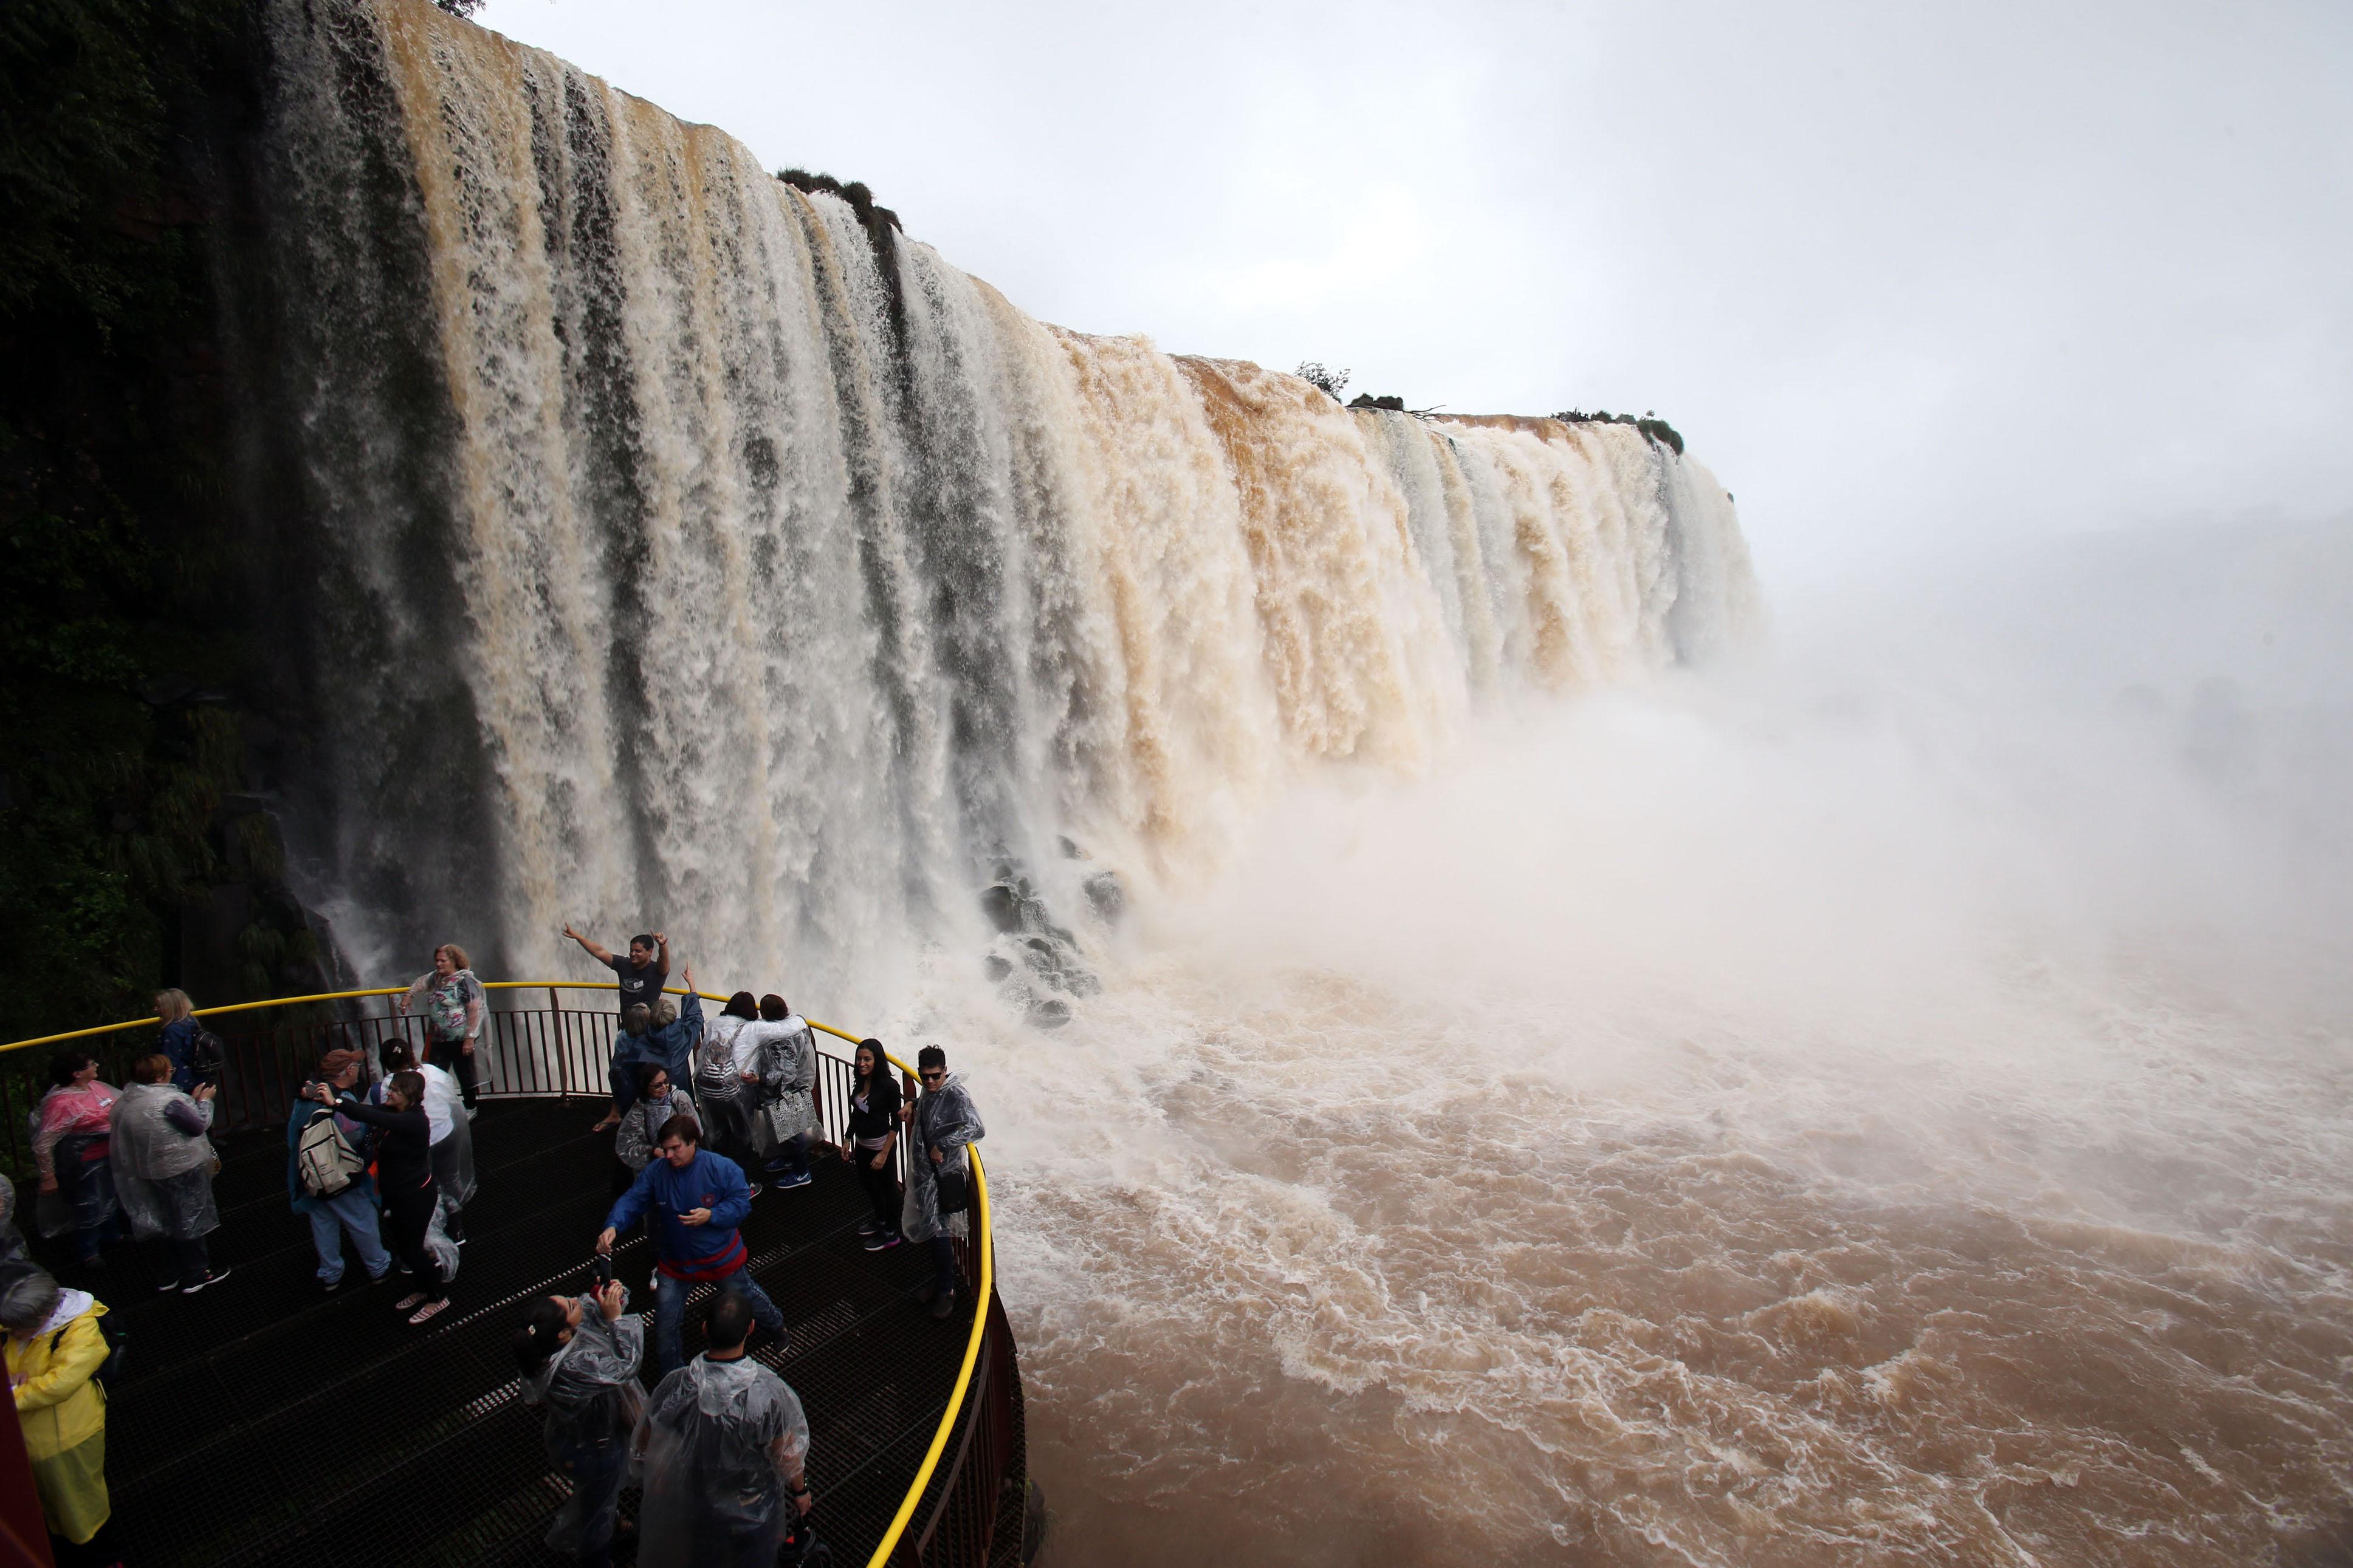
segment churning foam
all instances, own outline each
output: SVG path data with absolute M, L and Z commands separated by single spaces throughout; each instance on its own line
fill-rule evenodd
M 1037 1458 L 1076 1562 L 1164 1563 L 2214 1564 L 2323 1562 L 2353 1504 L 2353 1206 L 2346 1201 L 2348 1005 L 2343 799 L 2353 710 L 2253 717 L 2234 764 L 2215 762 L 2179 689 L 2156 723 L 2137 705 L 2066 705 L 1982 678 L 1988 647 L 1925 679 L 1859 676 L 1845 636 L 1823 656 L 1722 683 L 1673 683 L 1478 726 L 1428 780 L 1312 783 L 1286 802 L 1216 888 L 1145 910 L 1099 1005 L 1046 1042 L 944 999 L 898 1025 L 951 1039 L 1004 1118 L 991 1142 Z

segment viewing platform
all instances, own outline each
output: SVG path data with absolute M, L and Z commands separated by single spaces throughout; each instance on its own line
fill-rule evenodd
M 308 1224 L 289 1206 L 284 1125 L 309 1064 L 335 1045 L 376 1050 L 417 1025 L 390 1016 L 390 993 L 351 994 L 200 1015 L 227 1045 L 211 1258 L 231 1277 L 193 1296 L 159 1293 L 137 1248 L 119 1241 L 98 1269 L 60 1262 L 71 1248 L 35 1237 L 26 1112 L 38 1099 L 50 1051 L 69 1043 L 93 1053 L 111 1084 L 156 1038 L 152 1025 L 27 1043 L 0 1057 L 0 1144 L 19 1187 L 19 1224 L 62 1283 L 94 1293 L 128 1339 L 109 1397 L 107 1474 L 121 1550 L 142 1568 L 282 1564 L 417 1565 L 558 1564 L 541 1539 L 566 1489 L 543 1449 L 541 1413 L 523 1404 L 509 1343 L 533 1298 L 592 1289 L 591 1251 L 612 1199 L 612 1132 L 590 1131 L 609 1101 L 601 1089 L 617 1021 L 605 986 L 496 985 L 483 1047 L 482 1105 L 471 1130 L 479 1180 L 448 1311 L 417 1328 L 394 1311 L 403 1276 L 370 1285 L 354 1264 L 337 1292 L 322 1290 Z M 821 1152 L 810 1186 L 761 1192 L 742 1228 L 751 1273 L 784 1313 L 786 1340 L 754 1336 L 753 1353 L 796 1389 L 811 1424 L 812 1523 L 839 1568 L 863 1563 L 1012 1568 L 1034 1555 L 1043 1515 L 1026 1478 L 1021 1388 L 1014 1344 L 996 1294 L 986 1175 L 975 1149 L 971 1239 L 958 1242 L 958 1311 L 939 1321 L 915 1300 L 930 1261 L 920 1245 L 868 1253 L 856 1229 L 868 1206 L 850 1167 Z M 849 1038 L 820 1025 L 819 1110 L 828 1141 L 841 1140 Z M 651 1326 L 651 1245 L 640 1235 L 616 1247 L 616 1272 Z M 689 1304 L 686 1352 L 700 1351 L 702 1287 Z M 559 1005 L 556 990 L 605 994 L 606 1005 Z M 634 1559 L 634 1535 L 617 1542 L 616 1561 Z M 624 1491 L 623 1518 L 635 1517 L 635 1487 Z

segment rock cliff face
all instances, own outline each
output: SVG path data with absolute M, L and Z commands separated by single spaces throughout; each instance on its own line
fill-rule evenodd
M 0 630 L 9 677 L 0 689 L 0 943 L 37 962 L 42 981 L 0 996 L 0 1041 L 142 1011 L 156 987 L 182 984 L 208 1003 L 315 987 L 326 949 L 283 881 L 268 725 L 255 703 L 251 609 L 240 592 L 236 425 L 226 369 L 236 333 L 213 282 L 232 272 L 253 216 L 244 154 L 257 148 L 262 113 L 258 18 L 233 0 L 160 0 L 132 5 L 23 0 L 0 37 L 0 83 L 11 106 L 0 135 L 0 492 L 10 572 Z
M 1347 762 L 1412 770 L 1482 707 L 1514 690 L 1566 691 L 1719 649 L 1753 619 L 1753 589 L 1729 498 L 1699 464 L 1628 426 L 1350 410 L 1294 377 L 1042 324 L 898 228 L 860 189 L 762 170 L 742 145 L 416 0 L 272 0 L 269 112 L 259 199 L 269 238 L 235 286 L 258 353 L 245 360 L 254 495 L 293 778 L 293 862 L 363 960 L 448 936 L 500 971 L 549 964 L 565 919 L 615 931 L 692 920 L 707 973 L 791 971 L 797 991 L 855 1000 L 877 960 L 944 937 L 1000 952 L 1058 995 L 1078 991 L 1090 911 L 1215 865 L 1234 826 L 1296 770 Z

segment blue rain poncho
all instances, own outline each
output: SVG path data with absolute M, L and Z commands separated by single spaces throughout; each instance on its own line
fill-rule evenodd
M 711 1568 L 739 1563 L 772 1564 L 794 1511 L 785 1478 L 802 1474 L 809 1445 L 809 1427 L 799 1399 L 780 1376 L 749 1357 L 713 1363 L 706 1354 L 669 1374 L 651 1395 L 637 1431 L 643 1479 L 638 1562 L 642 1568 Z
M 969 1179 L 970 1166 L 967 1146 L 985 1136 L 984 1126 L 960 1073 L 950 1073 L 938 1089 L 923 1092 L 908 1124 L 910 1173 L 902 1202 L 902 1233 L 907 1241 L 921 1243 L 941 1235 L 961 1237 L 968 1235 L 967 1213 L 962 1211 L 944 1218 L 939 1213 L 938 1174 L 955 1172 Z M 944 1157 L 938 1167 L 931 1163 L 930 1149 L 941 1148 Z
M 538 1372 L 521 1380 L 524 1403 L 545 1410 L 543 1437 L 551 1460 L 561 1468 L 578 1453 L 628 1441 L 644 1413 L 645 1396 L 637 1377 L 644 1354 L 645 1325 L 642 1317 L 628 1313 L 608 1323 L 594 1296 L 580 1297 L 581 1323 Z M 579 1553 L 591 1515 L 611 1508 L 613 1498 L 587 1496 L 576 1489 L 552 1521 L 545 1542 L 552 1551 L 571 1556 Z M 617 1492 L 619 1479 L 616 1473 L 612 1488 Z

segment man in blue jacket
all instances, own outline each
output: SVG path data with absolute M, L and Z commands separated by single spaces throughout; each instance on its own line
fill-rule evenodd
M 608 1256 L 618 1234 L 642 1216 L 652 1215 L 657 1255 L 655 1344 L 657 1379 L 683 1364 L 682 1321 L 686 1300 L 695 1286 L 706 1283 L 742 1293 L 750 1303 L 754 1322 L 781 1339 L 786 1331 L 781 1313 L 746 1270 L 749 1254 L 736 1229 L 751 1207 L 750 1189 L 740 1167 L 723 1156 L 701 1150 L 699 1124 L 683 1114 L 672 1117 L 659 1131 L 656 1147 L 660 1158 L 650 1161 L 611 1210 L 596 1248 Z

